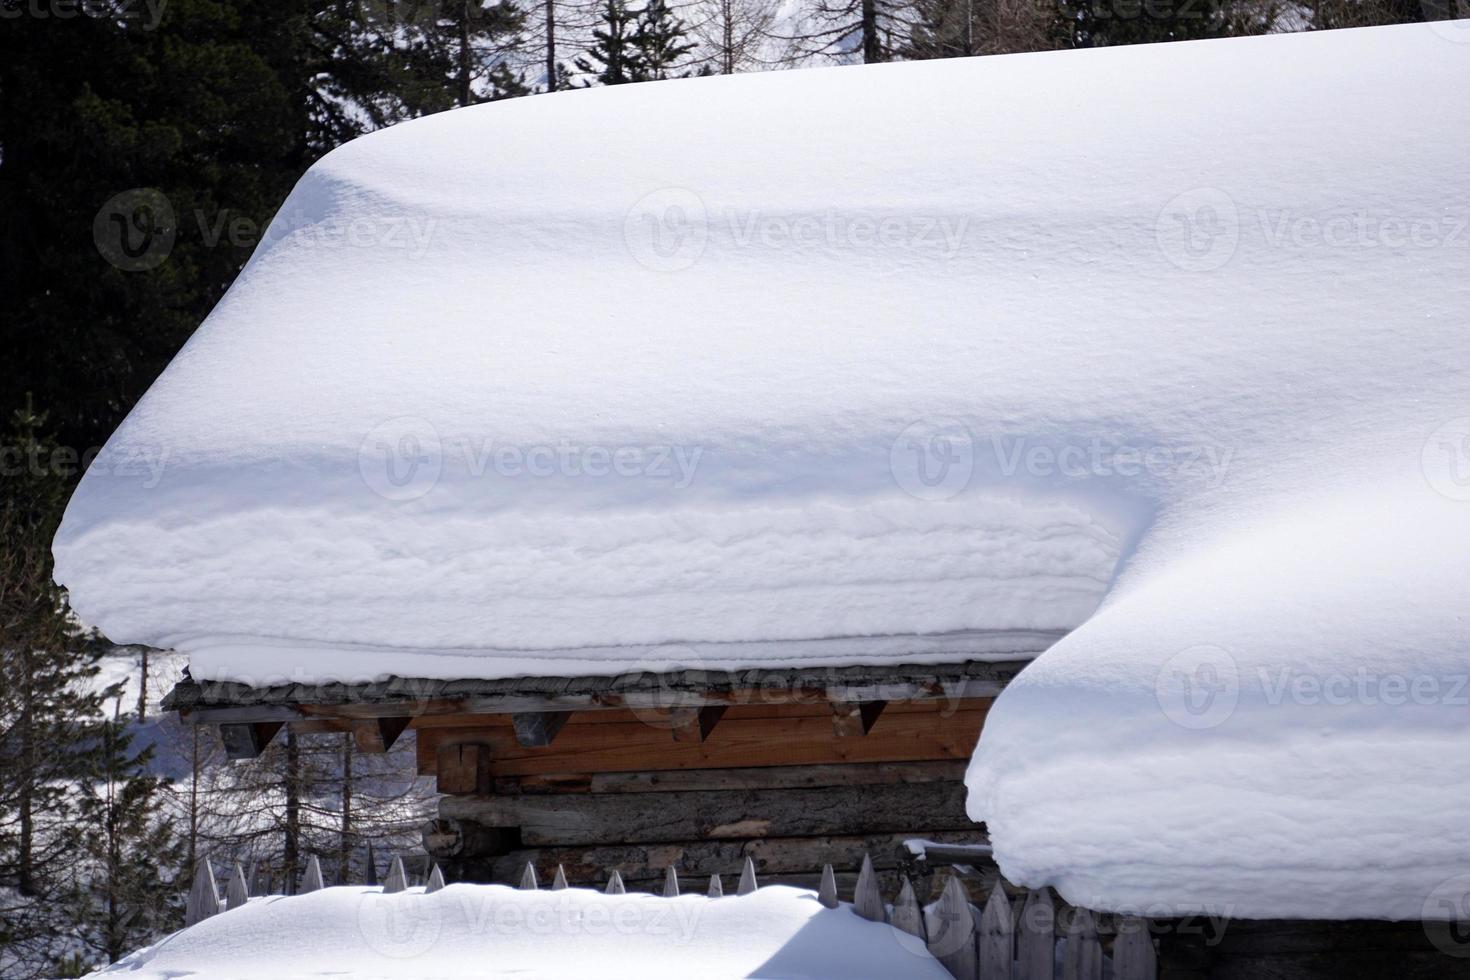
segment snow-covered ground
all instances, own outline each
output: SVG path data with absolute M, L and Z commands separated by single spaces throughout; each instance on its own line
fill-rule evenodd
M 268 980 L 348 976 L 361 980 L 417 980 L 487 976 L 631 978 L 687 976 L 714 979 L 743 977 L 872 980 L 943 979 L 950 976 L 917 940 L 887 925 L 862 919 L 848 906 L 824 909 L 812 891 L 768 885 L 747 896 L 712 899 L 693 894 L 671 899 L 639 894 L 608 896 L 591 890 L 519 891 L 504 886 L 458 884 L 426 896 L 420 887 L 385 896 L 377 887 L 338 887 L 298 896 L 254 899 L 242 908 L 222 913 L 122 959 L 99 975 L 121 974 L 143 980 L 190 976 L 206 980 Z
M 1077 629 L 1020 676 L 992 710 L 970 774 L 972 815 L 988 822 L 1000 867 L 1019 884 L 1054 883 L 1078 905 L 1283 915 L 1420 917 L 1470 868 L 1470 627 L 1463 611 L 1470 566 L 1470 109 L 1470 23 L 1441 24 L 737 77 L 587 91 L 448 112 L 359 140 L 330 154 L 304 178 L 239 282 L 117 433 L 76 494 L 56 543 L 57 571 L 82 614 L 114 638 L 178 646 L 198 676 L 243 679 L 575 672 L 639 667 L 967 657 L 984 630 Z

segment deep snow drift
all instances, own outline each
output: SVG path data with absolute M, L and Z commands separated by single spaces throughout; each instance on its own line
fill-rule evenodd
M 308 173 L 238 283 L 115 436 L 78 491 L 56 543 L 57 569 L 82 614 L 118 640 L 173 644 L 189 653 L 195 676 L 246 679 L 617 670 L 657 663 L 735 663 L 1006 655 L 986 632 L 1078 628 L 1024 673 L 992 710 L 971 773 L 971 813 L 988 821 L 1001 868 L 1020 884 L 1057 883 L 1071 901 L 1257 914 L 1418 916 L 1470 857 L 1466 589 L 1470 576 L 1470 138 L 1470 24 L 1435 25 L 696 80 L 525 99 L 436 116 L 350 143 Z
M 261 898 L 211 918 L 119 961 L 98 975 L 120 974 L 143 980 L 191 976 L 207 980 L 283 980 L 343 976 L 371 980 L 513 976 L 533 978 L 632 978 L 687 976 L 725 980 L 742 977 L 943 980 L 950 975 L 916 940 L 889 926 L 860 918 L 846 905 L 830 910 L 820 906 L 814 892 L 770 885 L 746 896 L 711 899 L 695 894 L 671 899 L 637 894 L 606 896 L 590 890 L 520 891 L 503 886 L 461 884 L 425 896 L 419 888 L 384 896 L 377 887 L 339 887 L 292 897 Z

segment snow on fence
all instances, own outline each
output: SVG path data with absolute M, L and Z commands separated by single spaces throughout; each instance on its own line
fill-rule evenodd
M 870 857 L 865 857 L 854 890 L 850 910 L 862 918 L 887 924 L 916 938 L 958 980 L 1103 980 L 1104 952 L 1092 912 L 1075 908 L 1060 938 L 1055 905 L 1048 888 L 1024 892 L 1014 905 L 998 880 L 982 908 L 972 904 L 962 881 L 951 874 L 936 902 L 922 907 L 907 879 L 891 904 L 884 902 Z M 186 904 L 185 927 L 244 904 L 256 891 L 241 864 L 234 861 L 222 900 L 210 861 L 200 862 Z M 1111 949 L 1112 980 L 1156 980 L 1158 971 L 1152 937 L 1146 919 L 1120 916 Z M 410 881 L 402 858 L 395 856 L 381 887 L 384 894 L 407 891 Z M 829 910 L 842 906 L 831 864 L 824 866 L 817 898 Z M 323 881 L 319 860 L 311 857 L 297 894 L 322 889 Z M 746 895 L 759 888 L 753 861 L 747 856 L 735 894 Z M 661 893 L 665 898 L 681 895 L 677 868 L 669 866 Z M 526 891 L 541 888 L 535 865 L 527 863 L 518 888 Z M 437 863 L 424 879 L 424 894 L 435 892 L 446 885 Z M 604 889 L 608 895 L 626 894 L 620 872 L 610 871 Z M 712 874 L 705 893 L 712 899 L 725 896 L 721 876 Z M 564 869 L 558 864 L 550 889 L 570 888 Z M 369 860 L 366 884 L 376 884 L 376 870 Z

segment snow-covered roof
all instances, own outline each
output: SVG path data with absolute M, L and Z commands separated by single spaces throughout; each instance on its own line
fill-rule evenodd
M 99 975 L 121 974 L 140 980 L 164 980 L 185 975 L 233 980 L 289 980 L 348 976 L 362 980 L 520 976 L 531 978 L 694 976 L 704 978 L 785 977 L 889 980 L 896 977 L 943 980 L 950 975 L 919 941 L 886 924 L 867 921 L 847 906 L 823 909 L 813 891 L 769 885 L 749 895 L 711 899 L 698 894 L 667 898 L 644 894 L 605 895 L 590 890 L 520 891 L 499 885 L 455 884 L 426 896 L 420 887 L 389 895 L 374 887 L 336 887 L 297 896 L 260 898 L 210 918 L 118 961 Z
M 304 177 L 239 281 L 115 435 L 78 490 L 56 542 L 57 572 L 82 615 L 119 640 L 179 646 L 201 679 L 550 674 L 607 669 L 968 658 L 984 631 L 1078 628 L 1024 672 L 993 708 L 971 774 L 973 816 L 988 821 L 1002 870 L 1023 885 L 1054 881 L 1077 904 L 1230 902 L 1259 914 L 1411 915 L 1470 851 L 1470 713 L 1459 702 L 1470 660 L 1464 593 L 1470 577 L 1470 102 L 1465 24 L 1431 25 L 693 80 L 560 94 L 445 113 L 363 138 L 330 154 Z

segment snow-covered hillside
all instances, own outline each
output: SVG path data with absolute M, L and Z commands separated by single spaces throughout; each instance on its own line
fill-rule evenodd
M 280 980 L 349 976 L 362 980 L 412 980 L 513 975 L 530 978 L 629 978 L 691 976 L 712 979 L 741 977 L 945 980 L 949 975 L 913 936 L 857 916 L 850 907 L 823 908 L 812 891 L 769 885 L 747 896 L 712 899 L 693 894 L 670 899 L 640 894 L 607 896 L 590 890 L 518 891 L 504 886 L 459 884 L 425 896 L 420 887 L 385 896 L 378 888 L 340 887 L 287 898 L 263 898 L 211 918 L 119 961 L 100 974 L 157 980 L 187 975 L 209 980 Z
M 1463 609 L 1470 562 L 1470 130 L 1465 25 L 1432 25 L 711 79 L 588 91 L 445 113 L 352 142 L 313 167 L 229 295 L 117 433 L 78 491 L 56 543 L 57 571 L 82 614 L 119 640 L 172 644 L 189 653 L 195 677 L 250 680 L 615 671 L 641 666 L 973 657 L 982 631 L 1078 628 L 1023 674 L 992 710 L 971 773 L 971 814 L 988 822 L 1002 870 L 1020 884 L 1056 883 L 1072 902 L 1105 909 L 1142 903 L 1252 915 L 1419 916 L 1470 858 L 1469 630 Z

